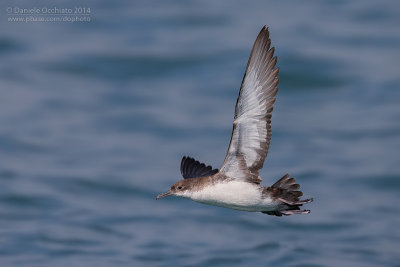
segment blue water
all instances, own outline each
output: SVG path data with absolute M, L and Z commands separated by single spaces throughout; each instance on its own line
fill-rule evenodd
M 0 8 L 0 266 L 399 266 L 400 258 L 400 198 L 400 33 L 399 1 L 260 1 L 207 1 L 119 1 L 89 1 L 85 4 L 69 1 L 1 1 Z M 270 27 L 272 41 L 279 59 L 281 81 L 272 120 L 273 136 L 269 156 L 261 173 L 264 185 L 270 184 L 287 172 L 298 179 L 306 197 L 314 197 L 310 215 L 279 218 L 256 213 L 248 213 L 203 205 L 184 199 L 168 198 L 156 201 L 154 197 L 180 178 L 179 168 L 181 156 L 188 155 L 219 169 L 229 142 L 235 101 L 253 41 L 264 23 Z M 27 8 L 49 6 L 64 8 L 91 7 L 91 22 L 9 22 L 6 7 Z

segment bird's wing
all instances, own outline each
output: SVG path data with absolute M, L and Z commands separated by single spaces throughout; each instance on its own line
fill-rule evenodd
M 182 159 L 181 164 L 181 168 L 180 166 L 181 173 L 184 179 L 193 178 L 203 177 L 206 176 L 210 176 L 218 172 L 218 169 L 214 169 L 210 166 L 207 166 L 203 163 L 201 163 L 192 158 L 184 156 Z
M 269 149 L 271 136 L 271 116 L 276 98 L 275 97 L 278 90 L 277 86 L 279 81 L 278 73 L 280 68 L 275 66 L 278 58 L 273 56 L 274 52 L 274 47 L 270 48 L 271 43 L 268 29 L 264 26 L 259 33 L 256 39 L 251 52 L 244 77 L 241 86 L 235 109 L 232 134 L 229 147 L 223 164 L 220 172 L 232 178 L 255 183 L 261 182 L 258 172 L 262 168 Z

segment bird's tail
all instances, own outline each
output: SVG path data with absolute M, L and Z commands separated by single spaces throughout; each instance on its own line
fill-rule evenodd
M 279 209 L 274 211 L 267 211 L 262 213 L 278 216 L 297 214 L 305 214 L 310 213 L 310 210 L 301 210 L 300 207 L 304 204 L 312 202 L 313 200 L 312 198 L 303 200 L 300 200 L 300 198 L 303 194 L 300 190 L 300 185 L 296 183 L 296 178 L 291 178 L 289 174 L 285 174 L 284 176 L 271 186 L 264 189 L 264 194 L 266 194 L 273 199 L 281 204 Z

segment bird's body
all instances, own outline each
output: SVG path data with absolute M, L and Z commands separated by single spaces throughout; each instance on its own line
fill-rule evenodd
M 263 196 L 263 187 L 252 183 L 230 180 L 219 182 L 209 186 L 207 186 L 198 191 L 194 191 L 189 198 L 197 202 L 212 205 L 244 211 L 255 212 L 270 211 L 275 210 L 278 204 L 273 201 L 269 196 Z
M 239 210 L 254 212 L 261 212 L 266 214 L 280 216 L 285 215 L 309 213 L 309 210 L 300 210 L 301 206 L 312 201 L 312 199 L 300 200 L 299 198 L 302 194 L 295 179 L 286 174 L 269 188 L 260 185 L 262 180 L 258 172 L 263 166 L 270 145 L 271 133 L 271 119 L 273 108 L 276 98 L 279 68 L 275 66 L 278 58 L 274 55 L 274 49 L 271 45 L 268 29 L 263 27 L 258 35 L 251 52 L 240 90 L 235 109 L 232 134 L 227 154 L 220 170 L 215 169 L 188 157 L 183 157 L 181 164 L 181 173 L 184 178 L 173 185 L 169 191 L 158 196 L 157 199 L 170 195 L 185 197 L 201 203 Z

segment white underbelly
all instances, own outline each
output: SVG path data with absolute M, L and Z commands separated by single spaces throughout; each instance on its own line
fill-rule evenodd
M 215 184 L 193 193 L 190 198 L 195 201 L 206 204 L 224 207 L 234 209 L 248 211 L 268 211 L 276 209 L 276 205 L 271 198 L 262 198 L 260 187 L 258 185 L 245 182 L 232 181 Z

